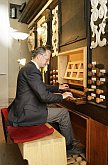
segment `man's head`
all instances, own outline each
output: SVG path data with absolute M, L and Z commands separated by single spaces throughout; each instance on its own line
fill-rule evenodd
M 41 46 L 43 47 L 39 47 L 35 49 L 32 53 L 32 57 L 34 61 L 38 64 L 39 67 L 45 67 L 48 63 L 49 65 L 49 62 L 51 54 L 51 49 L 50 51 L 49 47 Z

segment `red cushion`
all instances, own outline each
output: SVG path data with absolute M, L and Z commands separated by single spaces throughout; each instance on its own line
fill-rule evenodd
M 50 128 L 44 124 L 43 125 L 33 126 L 28 126 L 16 127 L 8 126 L 8 132 L 12 141 L 15 143 L 20 143 L 29 141 L 41 138 L 46 136 L 54 132 L 54 129 L 52 128 Z
M 8 112 L 7 108 L 2 108 L 1 111 L 4 117 L 5 121 L 7 121 Z
M 20 143 L 29 141 L 44 137 L 45 136 L 46 136 L 54 132 L 54 129 L 52 128 L 50 128 L 44 124 L 43 125 L 33 126 L 27 126 L 17 127 L 7 126 L 8 132 L 11 139 L 14 143 Z M 4 117 L 5 121 L 7 121 L 8 112 L 7 108 L 2 108 L 1 110 Z

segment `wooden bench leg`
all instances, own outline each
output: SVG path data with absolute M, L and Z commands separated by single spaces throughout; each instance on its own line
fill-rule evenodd
M 65 139 L 60 133 L 55 130 L 53 134 L 47 136 L 40 139 L 35 140 L 23 143 L 18 144 L 19 147 L 23 157 L 23 159 L 27 159 L 29 165 L 56 165 L 54 164 L 61 165 L 67 165 L 66 148 Z

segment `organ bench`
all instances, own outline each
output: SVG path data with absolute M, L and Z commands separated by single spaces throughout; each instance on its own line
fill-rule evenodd
M 9 137 L 13 143 L 17 143 L 23 158 L 27 160 L 29 165 L 56 165 L 54 164 L 61 165 L 65 165 L 67 164 L 66 149 L 65 138 L 56 130 L 49 124 L 47 123 L 43 125 L 36 126 L 22 127 L 17 127 L 7 126 L 7 117 L 8 113 L 7 108 L 2 108 L 1 111 L 2 120 L 4 133 L 6 142 L 7 142 L 7 132 L 9 136 Z

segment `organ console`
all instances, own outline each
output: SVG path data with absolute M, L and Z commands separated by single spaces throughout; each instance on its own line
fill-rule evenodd
M 73 96 L 72 98 L 70 97 L 66 98 L 66 102 L 67 101 L 71 103 L 74 103 L 78 105 L 81 104 L 85 104 L 86 102 L 86 93 L 87 92 L 76 89 L 72 89 L 75 88 L 70 84 L 69 83 L 70 88 L 62 90 L 60 91 L 63 92 L 67 91 L 72 92 Z
M 51 86 L 53 84 L 58 84 L 58 70 L 54 69 L 55 70 L 51 70 L 50 73 L 50 82 Z
M 103 102 L 103 99 L 99 98 L 96 98 L 96 102 L 98 103 Z
M 87 98 L 89 101 L 94 99 L 94 97 L 89 95 L 88 94 Z
M 88 71 L 88 76 L 90 76 L 90 77 L 95 75 L 95 70 L 91 71 Z
M 57 58 L 58 58 L 58 80 L 57 80 L 60 84 L 67 83 L 70 87 L 67 89 L 59 91 L 62 92 L 68 91 L 73 93 L 73 98 L 68 97 L 58 104 L 59 105 L 68 109 L 70 113 L 70 116 L 76 136 L 82 138 L 82 143 L 84 140 L 84 136 L 87 147 L 86 150 L 90 156 L 91 161 L 93 156 L 94 158 L 94 150 L 100 154 L 100 151 L 97 145 L 97 138 L 98 140 L 99 138 L 98 143 L 100 147 L 100 139 L 101 139 L 101 147 L 102 147 L 107 146 L 106 138 L 108 137 L 106 137 L 108 130 L 105 130 L 105 126 L 104 124 L 108 123 L 108 117 L 106 108 L 108 107 L 108 100 L 107 102 L 108 94 L 108 89 L 107 87 L 108 83 L 106 75 L 107 71 L 105 69 L 103 64 L 98 64 L 95 62 L 89 63 L 88 66 L 85 60 L 83 59 L 87 59 L 82 48 L 77 50 L 64 52 L 59 54 Z M 105 141 L 103 137 L 102 139 L 103 134 L 106 136 Z M 97 162 L 89 163 L 92 164 L 97 164 Z M 52 80 L 55 77 L 51 75 Z M 104 154 L 104 156 L 107 152 L 107 148 Z M 105 142 L 104 145 L 103 144 L 104 141 Z M 102 124 L 100 122 L 104 123 Z M 90 146 L 87 145 L 89 144 Z
M 96 62 L 93 62 L 88 64 L 88 69 L 98 68 L 99 69 L 104 69 L 104 65 L 102 64 L 96 64 Z
M 94 91 L 94 89 L 90 88 L 85 88 L 84 90 L 85 92 Z
M 86 64 L 86 47 L 85 49 L 84 47 L 79 49 L 63 52 L 64 53 L 59 53 L 58 57 L 58 68 L 50 70 L 50 84 L 56 84 L 60 83 L 61 84 L 65 83 L 69 84 L 69 89 L 66 89 L 66 91 L 68 91 L 72 92 L 74 97 L 72 98 L 67 98 L 65 101 L 65 102 L 79 104 L 85 104 L 88 102 L 98 105 L 105 105 L 105 100 L 107 100 L 99 96 L 103 94 L 106 98 L 106 70 L 103 63 L 97 63 L 96 61 Z M 65 91 L 60 91 L 63 92 Z
M 97 80 L 96 83 L 97 86 L 100 86 L 104 84 L 104 81 Z
M 100 94 L 104 93 L 104 91 L 100 89 L 96 89 L 96 94 Z
M 96 75 L 98 77 L 104 77 L 105 73 L 105 70 L 100 71 L 102 70 L 97 70 Z
M 93 80 L 89 79 L 88 80 L 88 84 L 93 84 L 95 82 Z

